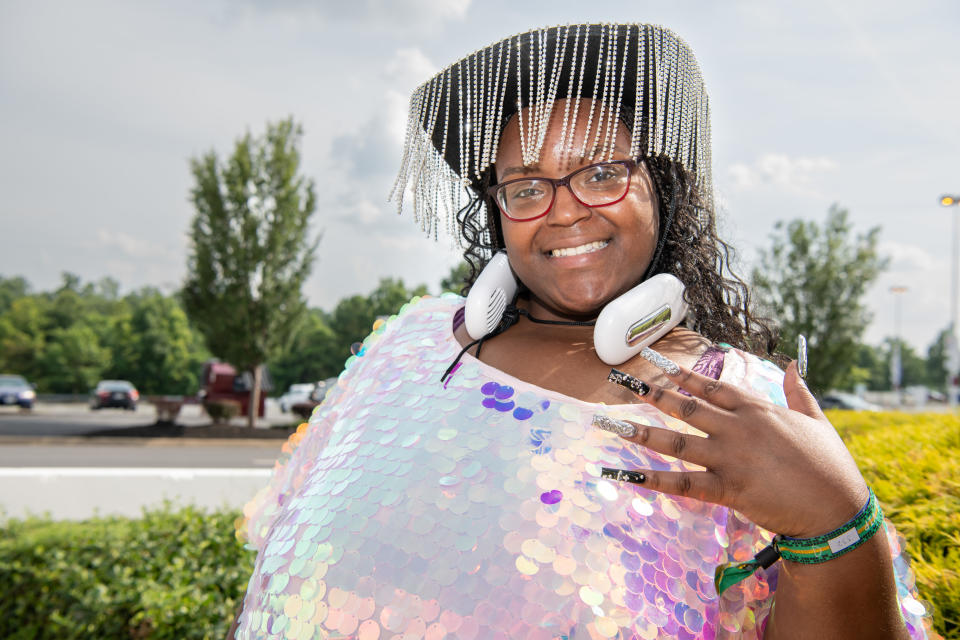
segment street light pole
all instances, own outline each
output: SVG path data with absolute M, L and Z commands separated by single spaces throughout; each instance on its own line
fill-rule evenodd
M 951 270 L 950 325 L 946 343 L 947 357 L 947 377 L 946 384 L 948 393 L 949 405 L 952 409 L 957 406 L 958 384 L 958 375 L 960 375 L 960 351 L 957 339 L 958 315 L 958 271 L 960 271 L 960 250 L 958 250 L 958 216 L 956 212 L 952 217 L 952 251 Z M 940 199 L 940 204 L 945 207 L 960 206 L 960 195 L 944 194 Z
M 902 404 L 902 396 L 901 392 L 902 378 L 901 328 L 901 296 L 899 295 L 907 292 L 908 288 L 904 286 L 892 286 L 889 291 L 894 294 L 894 335 L 893 350 L 891 354 L 891 381 L 894 392 L 895 404 L 898 406 Z

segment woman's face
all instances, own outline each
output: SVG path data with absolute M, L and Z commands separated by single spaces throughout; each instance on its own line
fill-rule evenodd
M 642 164 L 633 170 L 626 197 L 614 204 L 590 208 L 578 202 L 566 187 L 558 187 L 553 206 L 546 215 L 535 220 L 515 221 L 499 214 L 509 261 L 515 273 L 531 292 L 531 311 L 538 317 L 558 319 L 594 316 L 608 302 L 638 284 L 651 261 L 658 237 L 658 209 L 652 183 L 646 167 Z M 579 100 L 577 107 L 575 140 L 561 144 L 565 100 L 555 103 L 539 162 L 531 166 L 522 165 L 518 117 L 511 118 L 502 135 L 495 165 L 498 182 L 524 177 L 561 178 L 581 167 L 600 161 L 599 154 L 593 159 L 579 155 L 585 133 L 593 143 L 600 110 L 595 111 L 591 131 L 585 132 L 590 113 L 590 100 Z M 623 123 L 618 122 L 613 160 L 629 159 L 630 135 Z M 586 252 L 574 254 L 559 250 L 585 248 Z M 604 140 L 606 131 L 601 131 L 600 141 Z

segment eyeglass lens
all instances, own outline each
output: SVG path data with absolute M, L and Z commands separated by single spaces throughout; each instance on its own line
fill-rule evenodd
M 588 166 L 569 175 L 569 188 L 577 200 L 588 206 L 600 206 L 615 202 L 624 196 L 629 186 L 629 168 L 623 164 L 615 163 L 604 163 Z M 501 186 L 496 193 L 498 203 L 510 217 L 517 219 L 535 218 L 543 214 L 550 208 L 555 196 L 555 181 L 544 178 L 532 178 L 507 182 Z

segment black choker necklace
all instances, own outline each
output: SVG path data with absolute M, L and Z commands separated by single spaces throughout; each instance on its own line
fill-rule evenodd
M 514 324 L 519 321 L 519 316 L 523 316 L 535 323 L 552 325 L 573 326 L 594 326 L 597 320 L 583 321 L 575 321 L 549 320 L 539 319 L 531 315 L 526 309 L 518 308 L 512 304 L 508 304 L 505 309 L 504 314 L 504 320 L 508 319 L 506 315 L 512 312 L 516 317 L 512 320 L 508 326 L 495 333 L 501 333 Z
M 519 308 L 511 303 L 506 305 L 501 321 L 492 332 L 467 344 L 460 352 L 441 377 L 441 382 L 445 381 L 459 363 L 464 353 L 470 348 L 477 345 L 475 356 L 478 360 L 484 341 L 501 334 L 519 322 L 520 316 L 524 316 L 532 322 L 541 324 L 565 326 L 595 326 L 596 320 L 584 321 L 546 320 L 534 317 L 525 309 Z

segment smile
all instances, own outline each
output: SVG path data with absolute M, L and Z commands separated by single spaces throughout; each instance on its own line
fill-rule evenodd
M 609 240 L 602 240 L 589 243 L 574 247 L 566 248 L 554 249 L 548 252 L 550 257 L 563 257 L 580 255 L 594 252 L 604 248 L 609 244 Z

